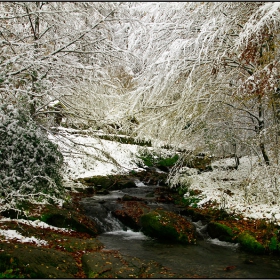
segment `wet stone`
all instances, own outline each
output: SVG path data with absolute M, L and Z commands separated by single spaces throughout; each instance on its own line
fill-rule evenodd
M 134 257 L 122 255 L 116 251 L 111 250 L 106 252 L 106 251 L 84 254 L 82 257 L 82 264 L 88 278 L 167 278 L 171 276 L 170 272 L 165 268 L 153 261 L 148 262 Z
M 12 258 L 17 259 L 19 267 L 25 268 L 26 273 L 30 273 L 29 274 L 31 278 L 74 278 L 74 276 L 78 271 L 76 264 L 75 259 L 67 254 L 53 249 L 45 248 L 41 248 L 24 244 L 18 244 L 15 246 L 12 244 L 7 244 L 1 243 L 1 249 L 5 251 L 6 254 L 10 254 Z

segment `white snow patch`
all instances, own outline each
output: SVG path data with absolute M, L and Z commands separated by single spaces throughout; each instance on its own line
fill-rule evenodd
M 55 138 L 53 135 L 49 135 L 50 140 L 58 144 L 64 156 L 65 164 L 65 181 L 68 178 L 74 180 L 78 178 L 87 177 L 98 175 L 103 175 L 127 173 L 131 170 L 139 171 L 144 169 L 139 168 L 135 162 L 137 153 L 139 146 L 130 144 L 122 144 L 118 142 L 100 139 L 92 135 L 92 131 L 87 132 L 93 136 L 86 135 L 72 134 L 71 135 L 69 130 L 61 129 L 64 133 L 65 138 L 58 134 Z
M 136 181 L 135 179 L 135 185 L 138 187 L 143 187 L 148 186 L 144 184 L 144 183 L 137 179 Z
M 70 232 L 74 230 L 67 229 L 65 228 L 61 228 L 49 225 L 46 223 L 42 221 L 38 220 L 33 221 L 29 220 L 21 219 L 17 219 L 3 218 L 0 220 L 0 224 L 2 222 L 10 221 L 14 221 L 18 223 L 25 224 L 33 227 L 40 228 L 46 228 L 50 229 L 55 230 L 66 232 Z
M 277 183 L 280 179 L 276 171 L 271 176 L 267 176 L 269 171 L 259 165 L 257 158 L 244 157 L 240 159 L 240 164 L 237 170 L 232 167 L 236 164 L 232 158 L 215 161 L 212 165 L 213 171 L 199 174 L 192 172 L 188 169 L 182 170 L 180 175 L 179 180 L 190 186 L 190 189 L 203 191 L 199 196 L 203 198 L 197 203 L 199 207 L 203 207 L 204 204 L 210 201 L 214 201 L 218 203 L 219 208 L 224 209 L 230 213 L 242 214 L 246 218 L 265 219 L 279 225 L 280 227 L 280 214 L 279 195 L 277 187 Z M 276 185 L 270 178 L 275 175 Z
M 26 237 L 22 235 L 18 232 L 15 230 L 4 230 L 0 229 L 0 238 L 3 237 L 7 240 L 14 240 L 18 241 L 22 243 L 29 243 L 29 242 L 37 244 L 39 246 L 44 245 L 48 245 L 48 243 L 47 241 L 38 239 L 32 236 L 33 237 Z
M 248 156 L 240 158 L 240 164 L 237 170 L 233 168 L 235 164 L 234 158 L 228 158 L 219 160 L 212 163 L 213 171 L 200 173 L 195 169 L 183 167 L 177 175 L 180 181 L 185 182 L 190 185 L 190 189 L 197 189 L 202 191 L 200 196 L 201 200 L 198 204 L 198 207 L 203 207 L 203 204 L 210 201 L 216 201 L 220 207 L 231 213 L 242 214 L 245 218 L 266 219 L 280 225 L 280 191 L 277 186 L 280 185 L 280 171 L 272 168 L 268 169 L 260 165 L 257 158 Z M 101 133 L 93 130 L 83 131 L 82 135 L 76 130 L 60 128 L 66 138 L 49 136 L 50 139 L 58 143 L 65 157 L 65 181 L 73 185 L 73 180 L 79 178 L 97 175 L 122 174 L 132 170 L 138 171 L 144 169 L 138 168 L 136 155 L 141 147 L 134 145 L 99 139 L 93 136 Z M 103 154 L 106 153 L 114 159 L 119 165 L 118 167 Z M 144 184 L 140 182 L 136 182 L 137 186 L 143 186 Z M 83 155 L 84 151 L 88 155 Z

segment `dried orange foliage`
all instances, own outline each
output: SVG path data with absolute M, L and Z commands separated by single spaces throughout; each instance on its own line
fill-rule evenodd
M 140 218 L 141 216 L 150 210 L 150 209 L 145 203 L 138 201 L 122 201 L 123 209 L 119 210 L 116 210 L 115 213 L 117 216 L 128 217 L 132 218 L 137 224 L 139 224 Z
M 252 233 L 258 242 L 265 246 L 266 246 L 272 237 L 275 236 L 279 240 L 279 234 L 275 233 L 279 231 L 277 226 L 271 223 L 269 223 L 263 220 L 257 220 L 253 219 L 247 220 L 242 219 L 238 220 L 234 220 L 230 219 L 232 220 L 226 220 L 218 221 L 218 222 L 227 226 L 232 229 L 233 233 L 235 234 L 239 234 L 244 232 L 248 232 Z

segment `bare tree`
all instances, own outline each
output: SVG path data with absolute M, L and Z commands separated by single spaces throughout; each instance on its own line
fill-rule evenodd
M 143 15 L 141 19 L 145 24 L 145 29 L 139 29 L 137 34 L 139 38 L 137 44 L 139 52 L 143 52 L 143 63 L 145 70 L 137 79 L 139 86 L 134 92 L 131 104 L 140 119 L 139 135 L 145 134 L 163 141 L 197 150 L 208 150 L 213 147 L 217 153 L 217 148 L 228 145 L 228 154 L 234 153 L 235 149 L 242 149 L 244 154 L 250 151 L 259 152 L 264 162 L 270 164 L 268 149 L 272 138 L 267 135 L 268 131 L 276 117 L 277 103 L 279 45 L 278 25 L 279 7 L 278 3 L 264 3 L 260 2 L 240 3 L 233 2 L 225 3 L 153 3 L 141 5 Z M 274 110 L 270 104 L 274 103 Z
M 52 127 L 60 125 L 62 118 L 66 118 L 69 126 L 75 126 L 79 128 L 105 126 L 109 109 L 116 104 L 120 105 L 121 90 L 117 79 L 120 68 L 125 66 L 131 55 L 127 50 L 125 41 L 122 35 L 123 30 L 128 28 L 132 21 L 128 12 L 129 5 L 121 3 L 99 2 L 3 2 L 0 5 L 0 69 L 0 118 L 2 127 L 1 133 L 3 140 L 0 147 L 1 169 L 0 176 L 1 210 L 16 206 L 18 201 L 26 199 L 31 201 L 39 199 L 53 200 L 60 203 L 61 199 L 55 199 L 62 194 L 61 187 L 60 168 L 62 164 L 62 156 L 54 144 L 47 139 L 46 131 L 50 133 L 55 132 Z M 105 157 L 117 164 L 111 156 L 101 150 L 101 157 Z M 84 150 L 75 143 L 75 149 Z M 60 137 L 55 138 L 65 140 L 60 132 Z
M 62 109 L 64 115 L 85 119 L 98 120 L 102 119 L 102 110 L 106 110 L 110 103 L 100 107 L 100 100 L 110 100 L 109 96 L 116 94 L 116 83 L 112 78 L 112 69 L 123 61 L 125 50 L 119 42 L 122 35 L 113 33 L 118 25 L 129 22 L 129 17 L 126 13 L 126 6 L 120 3 L 87 2 L 83 3 L 59 2 L 13 2 L 9 3 L 1 3 L 1 58 L 1 99 L 29 107 L 30 113 L 34 119 L 48 122 L 52 114 L 60 114 Z M 60 107 L 47 107 L 52 101 L 61 101 Z M 86 109 L 89 99 L 91 107 Z M 125 17 L 120 24 L 121 17 Z

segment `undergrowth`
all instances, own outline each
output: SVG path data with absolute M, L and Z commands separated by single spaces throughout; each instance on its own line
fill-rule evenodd
M 142 168 L 146 166 L 151 167 L 171 167 L 175 165 L 179 158 L 179 155 L 177 154 L 171 155 L 169 156 L 163 155 L 154 151 L 146 150 L 148 149 L 144 149 L 140 151 L 138 157 L 139 161 L 137 163 L 138 166 Z

